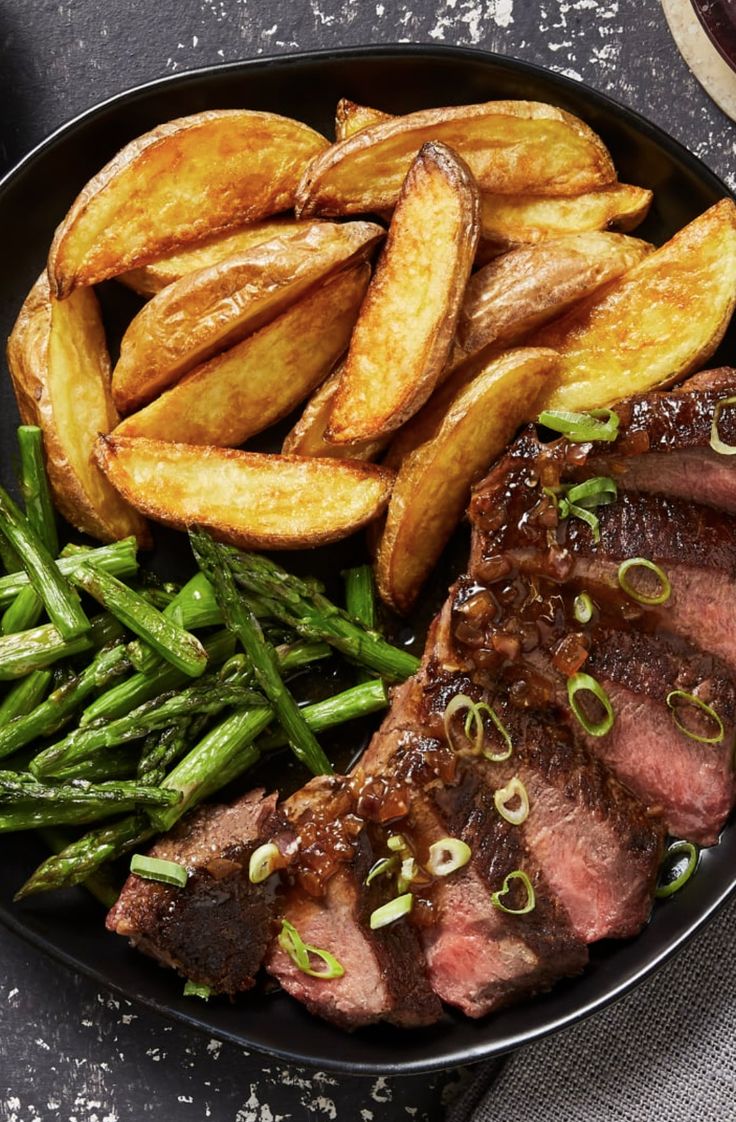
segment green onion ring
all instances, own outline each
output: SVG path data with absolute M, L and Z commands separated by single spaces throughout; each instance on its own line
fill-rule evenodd
M 135 853 L 132 857 L 130 863 L 130 872 L 142 878 L 181 888 L 186 886 L 188 878 L 188 871 L 185 866 L 175 862 Z
M 699 849 L 692 843 L 685 841 L 675 841 L 667 850 L 663 859 L 662 868 L 670 864 L 672 858 L 681 855 L 687 855 L 687 862 L 684 870 L 671 881 L 664 884 L 658 884 L 655 890 L 655 898 L 662 899 L 668 897 L 681 889 L 690 878 L 697 867 L 699 856 Z
M 467 710 L 464 726 L 465 736 L 472 742 L 471 754 L 476 756 L 481 754 L 491 762 L 500 762 L 509 758 L 513 750 L 513 743 L 507 730 L 492 706 L 485 702 L 476 703 L 468 695 L 459 693 L 452 698 L 446 707 L 443 716 L 444 727 L 450 747 L 459 752 L 453 741 L 450 721 L 458 711 Z M 490 752 L 484 748 L 484 734 L 485 730 L 483 714 L 487 714 L 507 746 L 502 752 L 496 753 Z
M 666 698 L 666 703 L 672 714 L 672 718 L 676 726 L 682 733 L 698 743 L 709 744 L 721 743 L 725 735 L 725 730 L 722 720 L 716 711 L 695 695 L 682 690 L 678 689 L 670 691 Z M 698 734 L 689 729 L 679 721 L 674 704 L 676 700 L 683 700 L 692 704 L 713 719 L 718 725 L 718 733 L 712 737 L 705 737 Z
M 283 919 L 281 932 L 278 937 L 279 946 L 291 959 L 301 972 L 315 978 L 328 980 L 342 977 L 346 971 L 333 955 L 326 951 L 308 944 L 304 943 L 296 928 L 287 919 Z M 310 954 L 322 960 L 327 968 L 324 972 L 316 970 L 310 964 Z
M 574 598 L 573 613 L 576 621 L 582 624 L 588 623 L 591 619 L 593 614 L 594 606 L 592 599 L 587 592 L 583 592 Z
M 722 409 L 726 406 L 736 404 L 736 396 L 731 396 L 720 400 L 716 403 L 711 427 L 710 440 L 710 445 L 713 450 L 720 454 L 727 455 L 732 455 L 736 454 L 736 446 L 729 445 L 722 441 L 718 432 L 718 423 Z
M 611 703 L 606 693 L 594 677 L 583 672 L 578 672 L 567 679 L 567 686 L 568 700 L 575 717 L 588 734 L 598 738 L 607 734 L 614 724 L 615 716 Z M 581 691 L 587 691 L 592 693 L 605 709 L 606 715 L 601 721 L 591 724 L 578 705 L 575 695 Z
M 493 708 L 485 702 L 481 702 L 476 706 L 481 732 L 481 744 L 483 741 L 483 728 L 482 713 L 487 713 L 496 729 L 502 738 L 506 746 L 503 751 L 496 753 L 491 752 L 483 748 L 482 753 L 485 758 L 492 762 L 501 762 L 506 760 L 512 755 L 513 749 L 513 744 L 509 733 Z
M 611 477 L 603 476 L 596 476 L 570 487 L 566 491 L 567 501 L 571 504 L 589 509 L 593 507 L 610 504 L 618 498 L 618 489 L 616 483 Z
M 280 849 L 272 842 L 268 842 L 257 847 L 250 856 L 249 863 L 249 881 L 254 884 L 259 884 L 264 882 L 277 870 L 281 857 Z
M 399 867 L 399 857 L 396 855 L 393 856 L 377 860 L 370 869 L 364 883 L 367 886 L 371 884 L 373 880 L 381 876 L 389 874 Z
M 521 870 L 514 870 L 507 875 L 501 889 L 491 894 L 491 900 L 494 906 L 508 914 L 519 915 L 527 914 L 534 910 L 536 901 L 534 889 L 530 879 L 526 873 Z M 510 882 L 515 879 L 521 880 L 527 890 L 527 900 L 524 906 L 518 909 L 510 908 L 503 904 L 500 899 L 510 891 Z
M 412 911 L 414 896 L 410 893 L 406 893 L 393 899 L 372 912 L 369 921 L 371 930 L 376 930 L 397 921 Z
M 671 595 L 671 584 L 666 573 L 662 568 L 646 558 L 640 557 L 634 557 L 626 560 L 620 564 L 617 573 L 618 583 L 627 596 L 645 606 L 654 606 L 661 605 L 667 602 Z M 642 568 L 654 573 L 662 585 L 661 591 L 655 595 L 651 596 L 638 592 L 626 580 L 626 574 L 633 568 Z
M 600 542 L 600 522 L 598 516 L 591 511 L 583 507 L 568 503 L 568 514 L 573 516 L 585 522 L 591 530 L 594 543 L 597 544 Z
M 511 779 L 507 785 L 494 791 L 494 804 L 500 816 L 513 825 L 521 825 L 528 818 L 530 806 L 528 794 L 522 781 L 516 776 Z M 516 810 L 509 810 L 506 804 L 516 798 L 520 799 L 520 807 Z
M 602 441 L 611 442 L 617 438 L 619 424 L 619 416 L 610 409 L 597 409 L 587 412 L 574 412 L 562 410 L 545 410 L 538 416 L 538 423 L 564 435 L 571 441 L 576 442 Z
M 196 983 L 187 979 L 183 991 L 183 996 L 193 996 L 201 998 L 203 1000 L 208 1001 L 211 996 L 215 993 L 208 985 Z
M 468 711 L 464 726 L 465 735 L 471 740 L 469 726 L 474 719 L 478 725 L 476 713 L 476 703 L 467 695 L 463 693 L 458 693 L 451 698 L 444 711 L 443 720 L 446 737 L 451 748 L 455 751 L 459 750 L 453 741 L 451 722 L 453 717 L 459 712 L 466 710 Z M 482 735 L 482 727 L 473 742 L 473 754 L 479 754 L 481 749 L 480 735 Z
M 433 877 L 445 877 L 463 867 L 470 861 L 472 854 L 471 848 L 462 839 L 451 837 L 445 837 L 429 846 L 429 858 L 426 864 L 426 869 Z

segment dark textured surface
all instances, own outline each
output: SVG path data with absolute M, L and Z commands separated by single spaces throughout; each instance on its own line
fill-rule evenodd
M 353 44 L 404 41 L 454 43 L 482 47 L 534 61 L 583 80 L 643 112 L 682 141 L 732 184 L 733 127 L 709 100 L 679 58 L 656 0 L 468 0 L 418 0 L 414 3 L 275 0 L 269 3 L 225 0 L 0 0 L 0 167 L 8 166 L 50 131 L 81 110 L 122 89 L 165 73 L 241 57 Z M 0 1122 L 130 1122 L 155 1114 L 163 1120 L 212 1118 L 224 1122 L 276 1122 L 287 1119 L 347 1119 L 368 1122 L 442 1118 L 438 1078 L 407 1080 L 339 1080 L 263 1062 L 114 999 L 35 953 L 4 931 L 0 933 L 3 967 L 0 985 Z

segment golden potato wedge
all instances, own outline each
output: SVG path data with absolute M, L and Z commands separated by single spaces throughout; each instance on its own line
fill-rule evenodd
M 328 442 L 324 435 L 332 409 L 334 397 L 342 375 L 343 365 L 341 362 L 329 377 L 313 394 L 306 405 L 300 418 L 284 439 L 281 453 L 306 456 L 348 458 L 369 461 L 375 459 L 385 447 L 386 441 L 382 439 L 361 444 L 339 445 Z
M 298 180 L 307 162 L 327 145 L 327 141 L 303 123 L 269 113 L 246 110 L 221 110 L 204 112 L 163 124 L 130 142 L 84 187 L 57 231 L 50 251 L 48 268 L 52 291 L 58 298 L 68 295 L 76 286 L 89 285 L 114 276 L 216 232 L 285 211 L 293 206 Z
M 141 411 L 128 417 L 115 431 L 115 435 L 142 436 L 189 444 L 237 446 L 290 412 L 320 383 L 347 347 L 370 276 L 370 265 L 363 263 L 328 278 L 323 284 L 308 293 L 259 331 L 193 371 Z
M 552 347 L 560 351 L 561 362 L 539 407 L 584 410 L 607 405 L 627 396 L 674 382 L 702 366 L 714 352 L 724 334 L 736 304 L 736 207 L 731 199 L 723 199 L 678 232 L 671 240 L 595 295 L 575 305 L 565 316 L 534 333 L 527 345 Z
M 96 450 L 98 464 L 125 499 L 155 520 L 182 530 L 197 523 L 222 540 L 244 548 L 294 549 L 322 545 L 347 536 L 381 514 L 388 500 L 394 476 L 390 470 L 361 462 L 259 454 L 230 449 L 203 447 L 112 435 L 99 437 Z
M 306 223 L 290 217 L 278 217 L 272 219 L 256 222 L 216 235 L 183 248 L 148 264 L 119 275 L 116 279 L 141 295 L 148 297 L 155 295 L 168 285 L 195 271 L 215 265 L 227 258 L 233 257 L 276 237 L 289 234 L 297 228 L 303 229 Z
M 81 531 L 103 541 L 113 541 L 134 534 L 142 546 L 149 544 L 148 529 L 138 513 L 125 503 L 90 458 L 97 435 L 114 427 L 118 419 L 109 391 L 110 361 L 96 297 L 92 289 L 79 290 L 63 303 L 52 300 L 45 272 L 37 281 L 23 305 L 8 342 L 7 360 L 23 423 L 38 425 L 42 430 L 47 471 L 56 506 L 69 523 Z
M 467 506 L 471 488 L 511 438 L 521 421 L 531 413 L 557 358 L 554 351 L 542 349 L 516 349 L 494 358 L 453 400 L 436 434 L 405 458 L 397 475 L 376 557 L 376 584 L 383 600 L 402 615 L 409 611 Z
M 509 345 L 566 310 L 576 301 L 591 294 L 604 284 L 624 273 L 644 258 L 653 248 L 648 243 L 625 235 L 601 232 L 591 232 L 560 237 L 512 250 L 478 270 L 470 279 L 458 320 L 457 337 L 461 348 L 469 355 L 491 345 Z
M 336 444 L 375 440 L 400 427 L 429 397 L 449 354 L 461 303 L 477 245 L 479 196 L 473 177 L 462 160 L 442 144 L 426 144 L 410 167 L 390 228 L 385 251 L 379 261 L 355 329 L 325 436 Z
M 339 142 L 372 125 L 393 119 L 393 115 L 366 106 L 360 105 L 343 97 L 337 104 L 335 120 L 335 139 Z
M 482 190 L 501 194 L 540 193 L 551 196 L 572 195 L 612 184 L 617 179 L 610 156 L 600 139 L 582 121 L 548 104 L 517 101 L 496 101 L 476 105 L 424 110 L 371 126 L 321 152 L 307 166 L 297 192 L 296 213 L 303 217 L 384 211 L 395 204 L 411 162 L 422 145 L 430 141 L 445 143 L 465 159 Z
M 116 406 L 124 414 L 145 404 L 189 370 L 263 326 L 317 282 L 331 272 L 368 253 L 384 234 L 382 227 L 369 222 L 330 223 L 322 222 L 303 225 L 224 261 L 181 278 L 151 299 L 132 321 L 122 339 L 119 359 L 113 372 L 112 388 Z
M 481 200 L 481 235 L 484 255 L 489 256 L 505 252 L 521 244 L 533 244 L 551 237 L 611 229 L 621 232 L 629 232 L 645 219 L 653 197 L 652 191 L 637 186 L 614 183 L 599 190 L 586 192 L 570 197 L 550 197 L 520 194 L 516 196 L 483 193 Z

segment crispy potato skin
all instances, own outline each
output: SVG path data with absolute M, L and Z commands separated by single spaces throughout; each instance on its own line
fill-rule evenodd
M 521 339 L 529 332 L 563 312 L 574 303 L 627 271 L 651 252 L 651 244 L 615 233 L 592 232 L 565 236 L 512 250 L 477 271 L 470 279 L 458 321 L 457 335 L 460 346 L 469 355 L 489 345 L 509 345 Z
M 529 414 L 558 358 L 554 351 L 539 349 L 517 349 L 496 357 L 454 397 L 435 434 L 404 458 L 398 473 L 375 559 L 377 586 L 383 601 L 403 615 L 411 609 L 467 505 L 472 484 L 479 479 L 495 457 L 501 452 L 522 420 Z
M 299 217 L 379 212 L 394 206 L 411 162 L 422 145 L 431 141 L 445 143 L 465 159 L 482 190 L 500 194 L 540 193 L 552 196 L 572 195 L 615 183 L 616 175 L 610 156 L 599 138 L 583 122 L 561 110 L 541 103 L 518 101 L 496 101 L 475 105 L 424 110 L 367 127 L 316 156 L 306 168 L 297 192 L 296 212 Z
M 528 340 L 529 345 L 553 347 L 560 352 L 561 362 L 539 407 L 583 410 L 604 406 L 632 394 L 671 384 L 702 366 L 714 352 L 722 338 L 736 304 L 736 207 L 730 199 L 723 199 L 677 233 L 670 241 L 590 298 L 575 305 L 565 316 L 541 329 Z
M 302 123 L 270 113 L 245 110 L 208 111 L 168 122 L 128 143 L 83 189 L 56 233 L 50 252 L 48 267 L 52 291 L 57 298 L 67 296 L 76 286 L 93 284 L 148 262 L 200 238 L 289 209 L 294 204 L 296 185 L 307 162 L 327 145 L 327 140 Z
M 128 417 L 116 430 L 116 435 L 143 436 L 189 444 L 237 446 L 286 415 L 319 384 L 346 349 L 370 276 L 370 265 L 364 263 L 338 273 L 304 296 L 265 327 L 193 371 L 141 411 Z
M 481 248 L 485 260 L 523 244 L 535 244 L 546 239 L 571 234 L 613 229 L 619 232 L 629 232 L 645 219 L 654 196 L 650 190 L 627 184 L 614 183 L 610 186 L 568 197 L 550 197 L 520 194 L 516 196 L 483 193 L 481 200 Z
M 216 265 L 227 258 L 236 256 L 278 236 L 287 235 L 298 229 L 303 229 L 306 224 L 294 218 L 278 217 L 273 219 L 256 222 L 217 234 L 160 258 L 148 264 L 119 275 L 116 279 L 140 295 L 147 297 L 154 296 L 164 288 L 190 273 Z
M 427 401 L 447 360 L 457 319 L 477 245 L 479 200 L 475 181 L 463 161 L 442 144 L 425 144 L 409 171 L 390 229 L 385 250 L 379 261 L 355 330 L 325 435 L 327 440 L 337 444 L 372 441 L 394 431 Z
M 140 438 L 101 436 L 96 445 L 96 458 L 101 468 L 127 501 L 157 521 L 181 530 L 195 524 L 205 527 L 218 539 L 246 548 L 287 550 L 321 545 L 346 537 L 380 515 L 386 507 L 394 477 L 390 470 L 361 462 L 258 454 L 229 449 L 185 445 Z
M 342 376 L 343 364 L 340 363 L 321 386 L 316 389 L 304 408 L 301 416 L 285 438 L 282 447 L 282 454 L 307 456 L 345 458 L 369 461 L 377 458 L 385 446 L 386 440 L 370 441 L 364 444 L 339 445 L 328 442 L 324 436 L 332 408 L 334 397 Z
M 143 547 L 151 543 L 147 528 L 140 516 L 123 501 L 89 457 L 98 434 L 114 427 L 118 419 L 109 391 L 110 364 L 97 300 L 92 290 L 80 290 L 63 303 L 52 300 L 45 272 L 37 281 L 23 305 L 8 342 L 7 359 L 22 421 L 42 428 L 47 471 L 56 506 L 70 524 L 101 541 L 112 541 L 134 534 Z
M 384 235 L 382 227 L 369 222 L 331 223 L 321 222 L 303 225 L 224 261 L 182 277 L 150 300 L 132 321 L 123 337 L 112 383 L 114 401 L 122 414 L 144 405 L 189 370 L 263 326 L 329 273 L 368 253 Z
M 369 107 L 358 104 L 348 99 L 344 98 L 337 103 L 335 121 L 335 139 L 339 142 L 370 126 L 393 119 L 393 115 Z

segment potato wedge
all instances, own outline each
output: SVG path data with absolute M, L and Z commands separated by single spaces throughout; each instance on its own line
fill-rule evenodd
M 304 229 L 305 223 L 294 218 L 278 217 L 239 227 L 233 230 L 218 234 L 118 276 L 117 280 L 143 296 L 149 297 L 188 274 L 217 264 L 225 259 L 238 255 L 275 237 L 288 235 L 296 229 Z
M 570 234 L 612 229 L 621 232 L 628 232 L 635 228 L 647 215 L 653 196 L 651 191 L 637 186 L 615 183 L 601 189 L 567 197 L 550 197 L 520 194 L 516 196 L 483 193 L 481 200 L 481 237 L 484 255 L 500 254 L 522 244 L 534 244 L 545 239 Z
M 393 119 L 393 115 L 366 106 L 360 105 L 343 97 L 337 104 L 335 120 L 335 138 L 338 142 L 346 139 L 365 128 Z
M 37 281 L 23 305 L 8 342 L 7 359 L 22 421 L 42 428 L 47 471 L 56 506 L 69 523 L 81 531 L 103 541 L 113 541 L 134 534 L 143 547 L 150 542 L 147 526 L 139 514 L 125 503 L 90 458 L 97 435 L 114 427 L 118 419 L 109 391 L 110 363 L 96 296 L 92 290 L 80 290 L 63 303 L 52 300 L 45 272 Z
M 246 110 L 221 110 L 204 112 L 163 124 L 130 142 L 84 187 L 57 231 L 50 252 L 48 269 L 52 290 L 57 297 L 66 297 L 76 286 L 95 284 L 216 232 L 292 208 L 298 180 L 307 162 L 327 145 L 327 141 L 303 123 L 269 113 Z
M 555 347 L 561 354 L 560 364 L 539 407 L 584 410 L 607 405 L 627 396 L 674 382 L 702 366 L 714 352 L 724 334 L 736 304 L 736 207 L 731 199 L 723 199 L 679 231 L 672 239 L 599 293 L 575 305 L 565 316 L 541 329 L 526 341 L 528 345 Z
M 383 600 L 402 615 L 409 611 L 466 508 L 472 484 L 477 481 L 513 435 L 520 422 L 529 415 L 558 359 L 554 351 L 541 349 L 519 349 L 506 352 L 495 358 L 454 398 L 436 434 L 404 459 L 395 483 L 376 557 L 376 584 Z
M 375 440 L 400 427 L 428 398 L 448 357 L 461 304 L 477 245 L 479 193 L 466 164 L 441 143 L 424 145 L 409 171 L 391 225 L 384 254 L 379 261 L 355 329 L 325 436 L 336 444 Z
M 424 110 L 371 126 L 317 154 L 306 169 L 297 192 L 296 212 L 299 217 L 377 212 L 394 206 L 411 162 L 422 145 L 430 141 L 445 143 L 465 159 L 482 190 L 501 194 L 544 193 L 551 196 L 572 195 L 612 184 L 617 178 L 610 156 L 600 139 L 579 119 L 548 104 L 517 101 L 496 101 L 475 105 Z
M 259 331 L 193 371 L 141 411 L 128 417 L 117 429 L 115 435 L 142 436 L 189 444 L 237 446 L 289 413 L 318 385 L 345 351 L 370 277 L 370 265 L 363 263 L 327 279 Z
M 360 256 L 365 256 L 384 234 L 382 227 L 369 222 L 325 223 L 306 224 L 238 255 L 181 278 L 151 299 L 130 324 L 121 342 L 120 357 L 113 372 L 112 389 L 117 408 L 124 414 L 142 406 L 191 369 L 264 325 L 326 275 Z
M 459 345 L 469 355 L 491 345 L 509 345 L 566 310 L 576 301 L 591 294 L 609 281 L 623 274 L 651 252 L 652 246 L 641 240 L 614 233 L 593 232 L 568 235 L 512 250 L 477 271 L 470 279 L 458 321 L 457 333 Z
M 237 450 L 195 446 L 111 435 L 99 437 L 96 449 L 97 462 L 125 499 L 155 520 L 182 530 L 194 524 L 205 527 L 221 540 L 246 548 L 296 549 L 317 546 L 345 537 L 380 515 L 387 503 L 394 477 L 390 470 L 366 463 L 250 453 Z
M 306 405 L 300 418 L 284 439 L 281 453 L 306 456 L 346 458 L 368 461 L 376 459 L 385 446 L 385 439 L 367 442 L 363 444 L 339 445 L 328 442 L 324 435 L 332 409 L 335 394 L 342 376 L 343 364 L 340 363 L 326 381 L 316 389 Z

